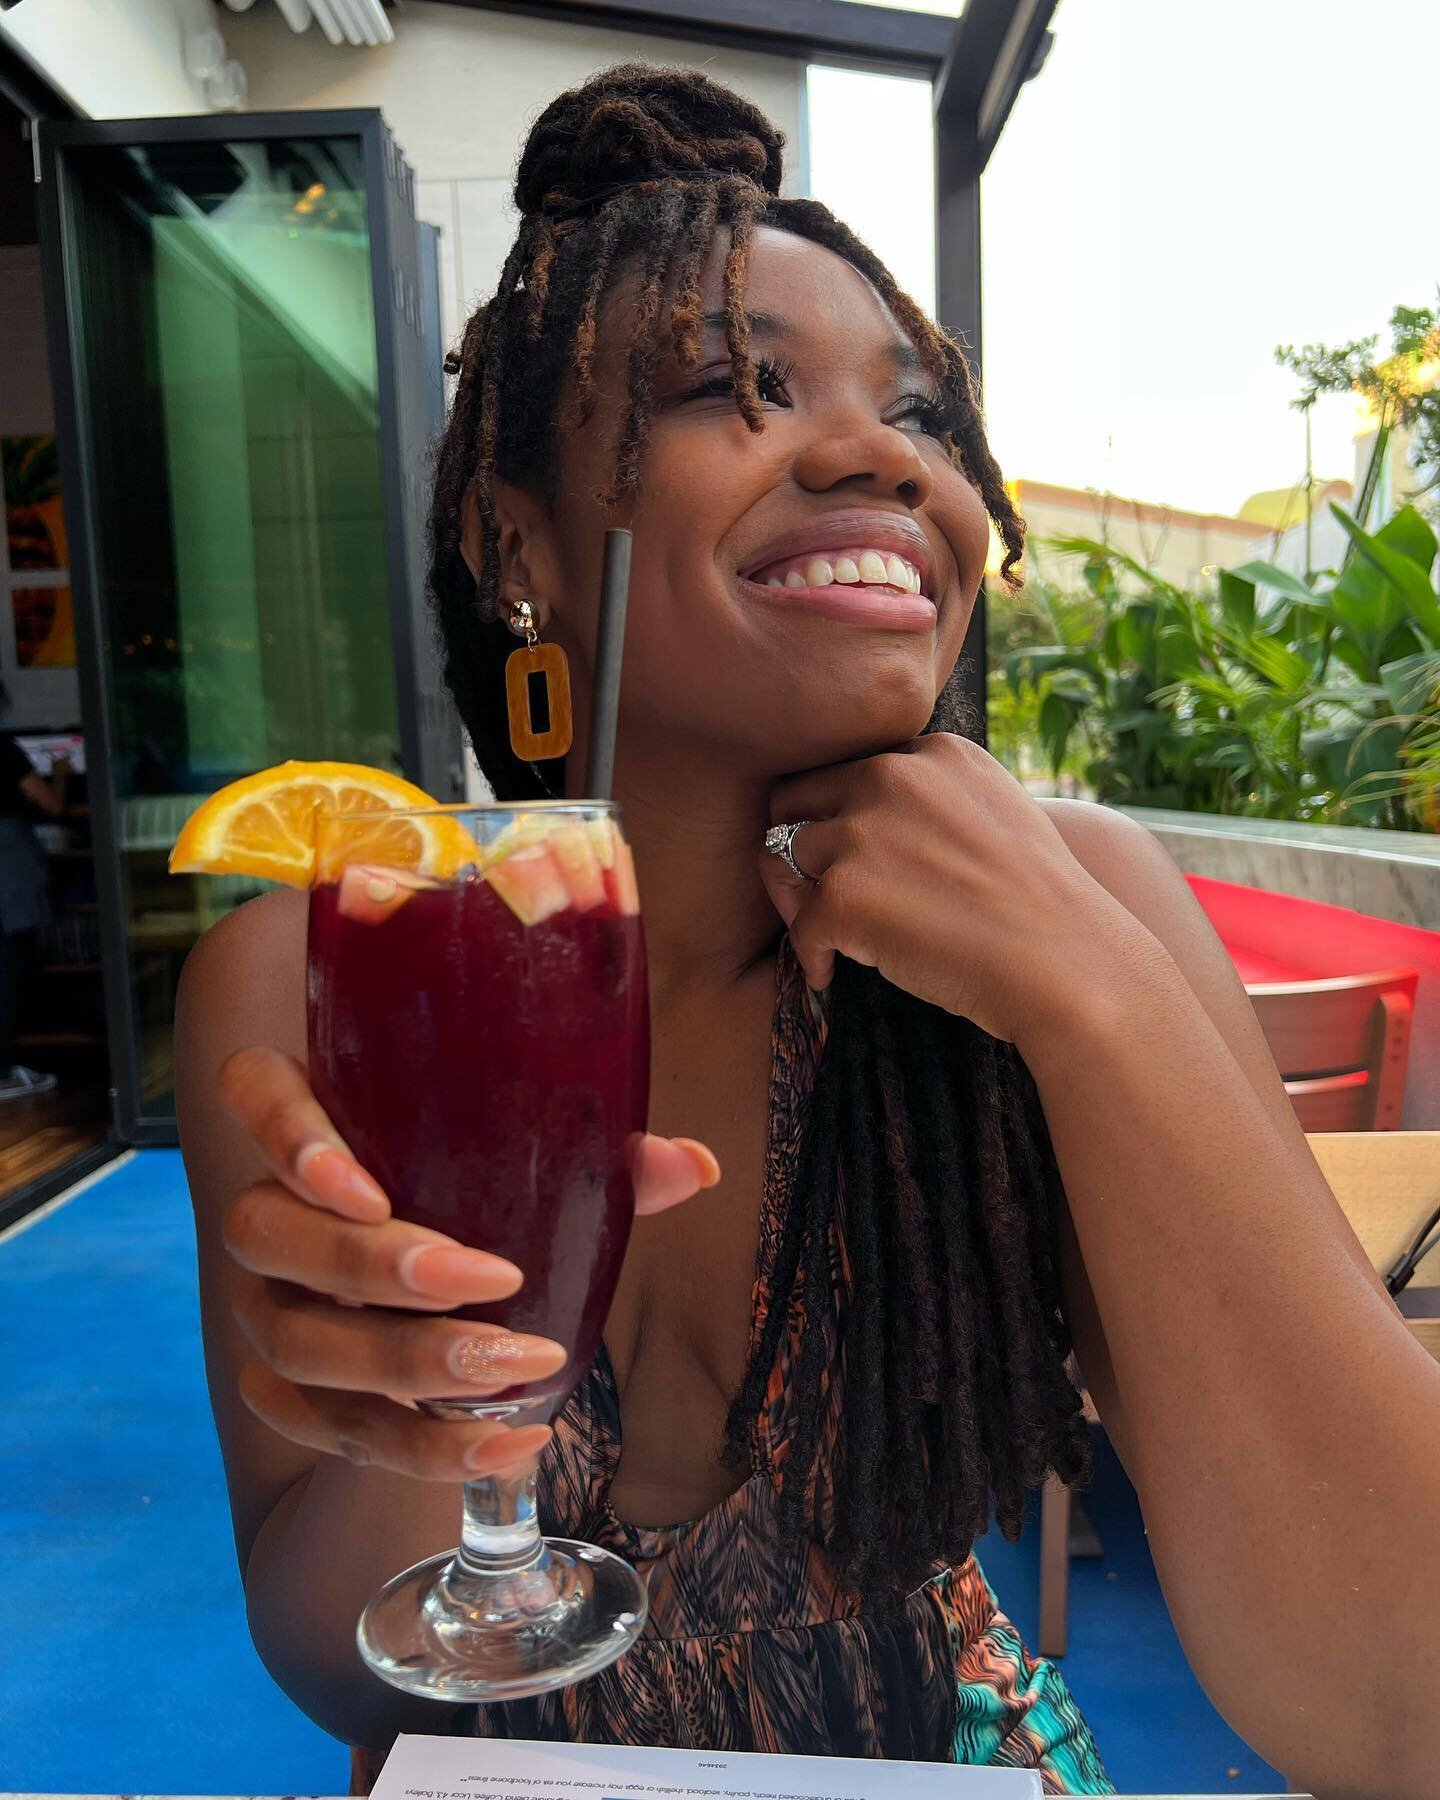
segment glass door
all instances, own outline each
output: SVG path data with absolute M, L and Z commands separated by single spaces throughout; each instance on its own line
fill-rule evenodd
M 446 796 L 458 794 L 459 732 L 442 708 L 421 614 L 419 517 L 425 440 L 438 424 L 439 323 L 421 305 L 420 255 L 436 249 L 413 219 L 413 181 L 377 113 L 229 117 L 55 126 L 45 140 L 46 269 L 63 477 L 74 540 L 73 572 L 86 727 L 94 752 L 94 828 L 119 1130 L 131 1142 L 174 1141 L 170 1038 L 176 982 L 186 953 L 207 925 L 260 887 L 242 879 L 170 878 L 165 857 L 187 815 L 216 787 L 285 758 L 349 759 L 402 771 Z

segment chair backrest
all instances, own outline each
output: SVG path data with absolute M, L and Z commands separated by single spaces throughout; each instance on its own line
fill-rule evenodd
M 1280 983 L 1248 984 L 1247 991 L 1302 1127 L 1311 1132 L 1393 1131 L 1399 1126 L 1404 1094 L 1417 973 L 1393 970 L 1370 974 Z
M 1310 1133 L 1307 1140 L 1324 1176 L 1372 1264 L 1384 1274 L 1410 1246 L 1416 1234 L 1440 1202 L 1440 1131 L 1393 1131 L 1381 1133 Z M 1439 1247 L 1419 1263 L 1411 1280 L 1412 1287 L 1440 1287 L 1440 1251 Z

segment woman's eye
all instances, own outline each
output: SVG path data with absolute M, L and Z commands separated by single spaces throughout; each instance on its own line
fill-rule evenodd
M 757 395 L 763 404 L 786 405 L 789 400 L 787 387 L 794 374 L 793 369 L 762 360 L 755 367 Z M 726 369 L 716 371 L 680 396 L 681 401 L 721 398 L 735 399 L 735 383 L 733 374 Z
M 756 368 L 756 388 L 761 401 L 777 404 L 783 404 L 787 398 L 786 388 L 790 377 L 787 371 L 762 364 Z
M 928 435 L 942 441 L 952 433 L 953 425 L 946 408 L 939 402 L 917 396 L 906 401 L 898 412 L 892 415 L 887 422 L 896 428 L 922 435 Z

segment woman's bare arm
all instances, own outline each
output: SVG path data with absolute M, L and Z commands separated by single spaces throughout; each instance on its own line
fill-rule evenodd
M 20 792 L 36 806 L 51 816 L 58 816 L 64 812 L 66 803 L 66 778 L 69 772 L 69 760 L 57 757 L 49 777 L 32 768 L 19 782 Z
M 272 1431 L 239 1398 L 238 1371 L 253 1357 L 233 1311 L 245 1274 L 226 1252 L 221 1233 L 224 1212 L 242 1191 L 269 1173 L 257 1145 L 220 1103 L 220 1070 L 234 1051 L 256 1045 L 272 1046 L 305 1061 L 304 973 L 305 907 L 303 896 L 279 891 L 236 911 L 207 934 L 188 962 L 176 1011 L 176 1104 L 195 1213 L 207 1374 L 224 1457 L 251 1628 L 259 1652 L 278 1684 L 322 1727 L 348 1743 L 384 1747 L 397 1731 L 443 1731 L 446 1708 L 404 1696 L 368 1673 L 354 1646 L 355 1621 L 370 1596 L 391 1574 L 458 1541 L 459 1488 L 363 1467 L 304 1448 Z
M 550 1340 L 448 1316 L 457 1305 L 493 1302 L 516 1292 L 524 1273 L 506 1260 L 393 1217 L 388 1200 L 349 1154 L 310 1089 L 305 1065 L 304 900 L 281 892 L 240 910 L 208 934 L 188 964 L 177 1013 L 177 1102 L 196 1215 L 207 1363 L 255 1642 L 275 1678 L 316 1721 L 350 1743 L 378 1747 L 400 1729 L 443 1730 L 449 1708 L 404 1698 L 364 1670 L 354 1646 L 355 1623 L 368 1597 L 391 1575 L 457 1542 L 461 1480 L 531 1464 L 551 1435 L 546 1424 L 437 1419 L 405 1401 L 466 1391 L 481 1400 L 520 1380 L 541 1380 L 565 1365 L 566 1349 Z M 662 1212 L 719 1179 L 714 1157 L 691 1140 L 646 1137 L 634 1161 L 637 1211 Z
M 1055 1141 L 1080 1257 L 1068 1258 L 1067 1297 L 1083 1371 L 1139 1493 L 1158 1574 L 1188 1657 L 1211 1698 L 1248 1742 L 1322 1800 L 1419 1800 L 1433 1792 L 1434 1766 L 1416 1727 L 1440 1692 L 1440 1545 L 1440 1370 L 1412 1339 L 1315 1165 L 1235 970 L 1169 857 L 1140 826 L 1097 808 L 1047 807 L 1074 854 L 1154 935 L 1162 949 L 1132 992 L 1087 992 L 1025 1048 Z

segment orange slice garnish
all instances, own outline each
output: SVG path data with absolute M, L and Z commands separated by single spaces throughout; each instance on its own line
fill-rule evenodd
M 349 763 L 292 761 L 239 780 L 211 796 L 186 823 L 171 854 L 171 873 L 247 874 L 299 887 L 336 878 L 347 865 L 358 862 L 444 880 L 478 858 L 477 845 L 458 820 L 444 816 L 394 817 L 396 810 L 437 806 L 423 790 L 387 771 Z M 326 836 L 325 867 L 316 868 L 314 817 L 319 809 L 333 813 L 367 815 Z

